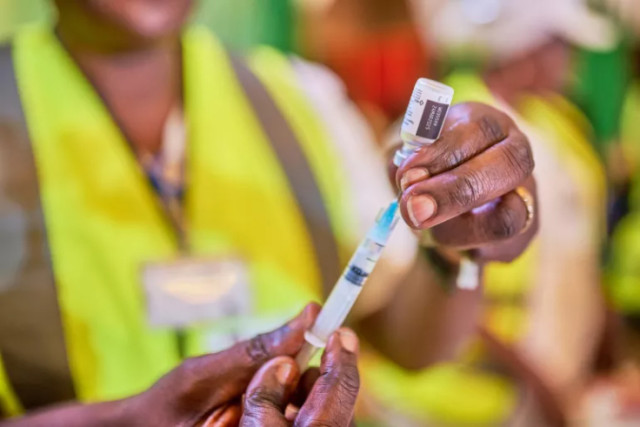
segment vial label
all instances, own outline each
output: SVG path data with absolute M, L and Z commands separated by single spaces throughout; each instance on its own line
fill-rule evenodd
M 429 100 L 426 104 L 416 134 L 421 137 L 434 140 L 439 137 L 448 109 L 448 104 L 440 103 Z
M 414 90 L 405 115 L 402 126 L 402 132 L 433 140 L 438 138 L 442 129 L 447 112 L 452 99 L 452 95 L 443 94 L 433 90 L 429 86 L 417 84 Z

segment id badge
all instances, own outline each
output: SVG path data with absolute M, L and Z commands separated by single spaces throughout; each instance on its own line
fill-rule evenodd
M 167 262 L 150 263 L 144 266 L 142 272 L 142 282 L 146 293 L 148 317 L 151 325 L 158 327 L 182 328 L 193 325 L 208 324 L 225 317 L 250 315 L 253 308 L 252 297 L 246 265 L 240 259 L 234 258 L 213 259 L 181 258 L 176 260 Z

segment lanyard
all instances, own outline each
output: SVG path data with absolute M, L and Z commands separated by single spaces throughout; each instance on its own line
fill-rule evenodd
M 183 205 L 185 185 L 186 130 L 182 107 L 175 107 L 170 113 L 165 123 L 162 144 L 160 151 L 157 155 L 146 154 L 140 155 L 140 162 L 155 192 L 160 203 L 176 233 L 179 251 L 184 255 L 188 250 L 187 228 Z M 187 354 L 187 336 L 184 330 L 180 329 L 175 332 L 179 356 L 184 359 Z
M 185 173 L 186 131 L 182 105 L 177 105 L 171 111 L 165 123 L 163 134 L 162 146 L 159 155 L 144 153 L 138 155 L 138 159 L 157 195 L 159 205 L 163 210 L 176 233 L 178 246 L 181 253 L 187 252 L 188 248 L 187 228 L 182 205 L 185 186 Z M 125 139 L 130 145 L 134 153 L 136 152 L 122 125 L 116 120 L 111 107 L 91 77 L 80 67 L 81 71 L 94 88 L 97 94 L 102 100 Z M 55 34 L 61 45 L 75 62 L 73 54 L 59 36 L 56 29 Z
M 188 250 L 187 225 L 183 205 L 185 184 L 186 131 L 182 109 L 176 106 L 171 112 L 165 124 L 161 149 L 157 155 L 146 154 L 140 155 L 140 161 L 154 189 L 160 203 L 176 233 L 177 237 L 179 250 L 184 253 Z

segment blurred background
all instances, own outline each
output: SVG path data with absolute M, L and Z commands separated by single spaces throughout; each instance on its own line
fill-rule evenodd
M 416 78 L 427 77 L 447 82 L 456 88 L 456 101 L 477 100 L 505 108 L 532 138 L 543 214 L 541 235 L 535 245 L 514 264 L 489 266 L 486 273 L 485 332 L 511 345 L 492 352 L 490 339 L 471 346 L 461 359 L 412 374 L 381 366 L 362 373 L 366 386 L 360 407 L 362 425 L 527 425 L 535 411 L 579 425 L 640 425 L 640 0 L 201 0 L 192 19 L 212 29 L 227 45 L 243 53 L 264 44 L 328 68 L 344 85 L 344 90 L 364 119 L 380 151 L 394 140 Z M 54 15 L 48 0 L 0 0 L 0 38 L 7 41 L 20 26 L 37 21 L 51 21 Z M 545 381 L 537 377 L 540 371 L 557 382 L 563 398 L 545 394 Z M 537 389 L 535 409 L 526 390 Z

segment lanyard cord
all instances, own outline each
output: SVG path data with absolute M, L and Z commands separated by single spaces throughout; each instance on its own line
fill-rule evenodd
M 183 204 L 185 191 L 185 164 L 186 142 L 186 131 L 184 123 L 184 119 L 181 108 L 176 107 L 171 112 L 165 124 L 161 149 L 157 155 L 145 154 L 140 155 L 140 162 L 150 182 L 154 189 L 159 201 L 176 233 L 180 252 L 185 253 L 188 249 L 187 227 Z

